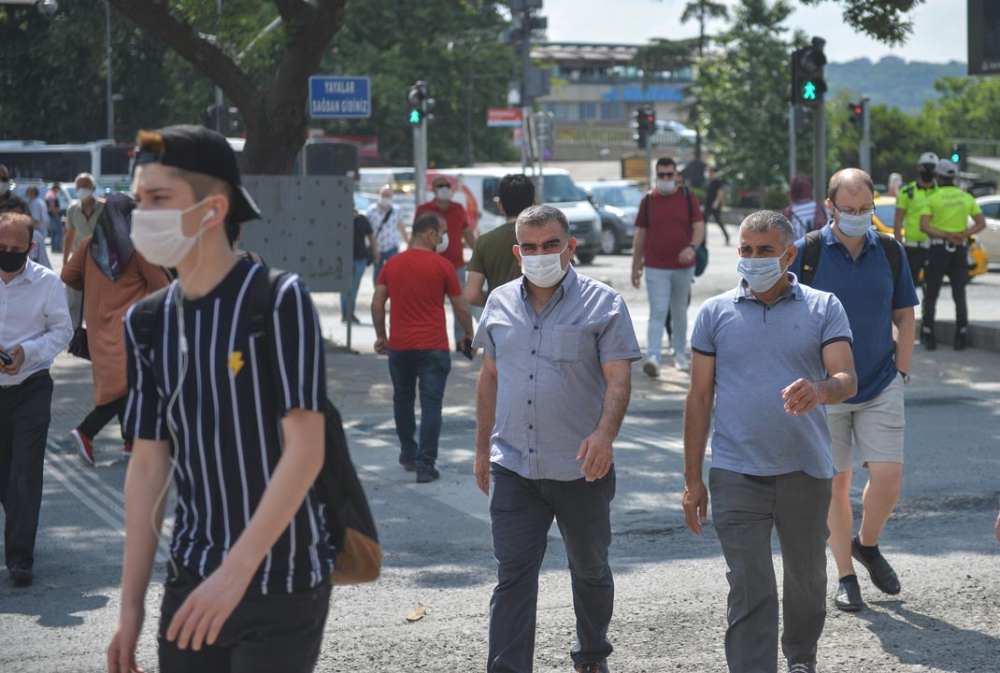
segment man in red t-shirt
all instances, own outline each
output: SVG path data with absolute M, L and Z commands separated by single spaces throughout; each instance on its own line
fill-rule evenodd
M 656 165 L 656 188 L 642 201 L 637 215 L 633 249 L 632 284 L 639 289 L 644 269 L 650 308 L 649 321 L 647 329 L 647 348 L 643 371 L 650 376 L 658 376 L 661 364 L 662 341 L 666 316 L 669 311 L 673 319 L 673 345 L 675 366 L 682 371 L 688 371 L 690 366 L 687 352 L 687 311 L 694 272 L 696 247 L 704 241 L 705 231 L 704 219 L 697 199 L 684 186 L 678 187 L 679 177 L 674 160 L 670 158 L 660 158 Z
M 435 213 L 444 218 L 447 224 L 447 246 L 441 255 L 451 263 L 455 269 L 460 285 L 464 290 L 467 274 L 463 243 L 471 249 L 475 247 L 475 235 L 468 220 L 466 211 L 461 204 L 452 201 L 453 191 L 449 178 L 440 174 L 434 178 L 432 184 L 435 199 L 419 206 L 416 211 L 416 217 L 427 212 Z M 454 336 L 457 350 L 462 351 L 462 334 L 457 312 L 454 316 Z M 478 318 L 479 312 L 478 307 L 474 311 Z
M 454 268 L 441 253 L 447 246 L 446 221 L 438 214 L 431 212 L 418 216 L 413 226 L 412 237 L 408 250 L 389 259 L 379 275 L 371 307 L 377 338 L 374 348 L 378 354 L 388 354 L 390 375 L 394 386 L 394 416 L 401 447 L 399 462 L 408 471 L 417 471 L 416 482 L 423 483 L 434 481 L 440 475 L 435 468 L 441 424 L 443 394 L 451 365 L 444 309 L 445 295 L 451 301 L 458 325 L 465 332 L 460 347 L 471 349 L 473 330 L 471 317 Z M 422 412 L 419 445 L 414 439 L 416 428 L 414 401 L 418 382 Z M 387 339 L 385 320 L 387 299 L 392 305 L 391 335 Z

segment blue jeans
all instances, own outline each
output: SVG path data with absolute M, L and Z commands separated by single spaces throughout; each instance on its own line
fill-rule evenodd
M 607 634 L 613 610 L 614 584 L 608 553 L 611 542 L 610 505 L 615 495 L 616 479 L 614 466 L 602 479 L 589 483 L 582 478 L 570 481 L 529 480 L 494 463 L 491 467 L 490 503 L 491 529 L 497 567 L 497 583 L 491 600 L 487 673 L 531 673 L 533 666 L 539 570 L 546 550 L 548 532 L 554 517 L 558 525 L 568 557 L 576 623 L 577 642 L 570 651 L 574 666 L 599 664 L 599 671 L 608 672 L 606 660 L 613 650 Z
M 461 345 L 465 333 L 458 320 L 454 307 L 452 308 L 454 321 L 453 330 L 456 346 Z M 464 291 L 467 279 L 467 267 L 464 265 L 455 269 L 461 287 Z M 468 307 L 473 319 L 473 329 L 475 329 L 475 323 L 481 318 L 482 312 L 482 307 L 469 305 Z
M 50 217 L 50 224 L 49 228 L 50 232 L 51 248 L 52 252 L 61 252 L 64 238 L 64 224 L 61 218 Z
M 380 261 L 374 265 L 373 274 L 373 287 L 377 285 L 377 280 L 386 262 L 393 256 L 399 252 L 398 246 L 395 246 L 385 251 L 380 251 Z
M 396 428 L 401 447 L 401 457 L 406 460 L 415 460 L 418 469 L 433 467 L 437 458 L 439 437 L 442 423 L 442 404 L 445 387 L 451 364 L 449 352 L 438 350 L 414 350 L 402 351 L 390 350 L 388 354 L 390 375 L 394 386 L 393 403 Z M 418 384 L 420 393 L 421 421 L 419 444 L 415 441 L 416 430 L 415 400 Z
M 685 354 L 687 345 L 687 310 L 694 270 L 693 266 L 686 269 L 658 269 L 646 267 L 644 271 L 650 308 L 649 322 L 647 329 L 647 346 L 646 357 L 660 359 L 666 317 L 669 309 L 672 318 L 673 332 L 673 348 L 675 353 Z
M 343 292 L 340 293 L 340 302 L 342 319 L 350 320 L 355 312 L 357 296 L 363 274 L 367 265 L 367 260 L 363 258 L 354 260 L 353 265 L 352 291 L 350 294 Z

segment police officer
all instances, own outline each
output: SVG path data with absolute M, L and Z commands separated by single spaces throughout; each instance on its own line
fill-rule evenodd
M 968 254 L 966 240 L 986 227 L 985 218 L 974 198 L 954 185 L 958 170 L 953 162 L 945 159 L 939 161 L 936 170 L 938 189 L 928 195 L 921 212 L 920 229 L 930 237 L 926 270 L 921 341 L 929 351 L 937 348 L 934 331 L 936 303 L 944 276 L 948 275 L 956 308 L 956 333 L 954 343 L 955 350 L 963 350 L 966 346 L 968 315 L 965 288 L 969 281 Z M 970 215 L 975 224 L 969 229 L 968 222 Z
M 897 195 L 894 226 L 894 237 L 903 245 L 915 287 L 921 287 L 920 276 L 926 264 L 929 244 L 927 234 L 921 231 L 920 224 L 921 212 L 928 196 L 936 191 L 935 172 L 940 159 L 932 152 L 924 152 L 920 157 L 917 165 L 918 179 L 901 187 Z

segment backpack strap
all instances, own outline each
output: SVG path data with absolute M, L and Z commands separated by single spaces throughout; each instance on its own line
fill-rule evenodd
M 878 236 L 887 257 L 893 275 L 894 285 L 898 279 L 902 264 L 901 259 L 902 255 L 900 246 L 893 236 L 878 231 Z
M 264 274 L 257 273 L 255 278 L 248 288 L 246 301 L 247 311 L 250 316 L 251 334 L 257 338 L 266 337 L 273 341 L 273 330 L 270 315 L 274 308 L 278 288 L 289 272 L 274 268 L 266 268 Z
M 815 279 L 816 273 L 820 258 L 822 247 L 822 230 L 819 229 L 808 232 L 804 238 L 804 246 L 802 254 L 801 272 L 799 280 L 802 284 L 812 286 Z
M 137 302 L 133 311 L 132 323 L 134 336 L 141 355 L 148 361 L 156 331 L 160 323 L 168 293 L 173 284 L 171 284 L 154 292 Z

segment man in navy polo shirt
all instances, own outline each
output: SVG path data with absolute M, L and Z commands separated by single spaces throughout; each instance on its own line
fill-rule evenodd
M 825 405 L 840 403 L 856 393 L 857 385 L 850 345 L 852 336 L 845 311 L 835 296 L 800 285 L 788 269 L 797 255 L 791 224 L 779 212 L 759 211 L 745 219 L 739 230 L 739 272 L 743 279 L 735 289 L 707 300 L 697 314 L 692 339 L 691 383 L 684 410 L 685 486 L 682 502 L 688 527 L 700 535 L 709 497 L 703 479 L 703 463 L 714 407 L 715 417 L 709 478 L 714 524 L 728 567 L 729 592 L 725 649 L 730 672 L 776 673 L 777 669 L 778 595 L 771 549 L 772 530 L 777 529 L 782 554 L 784 630 L 780 638 L 789 673 L 815 673 L 817 645 L 826 617 L 826 526 L 834 468 Z
M 868 571 L 875 587 L 892 596 L 901 592 L 897 575 L 878 549 L 879 537 L 899 497 L 902 480 L 904 416 L 904 385 L 908 380 L 914 341 L 914 306 L 919 303 L 905 253 L 899 249 L 899 267 L 895 277 L 885 247 L 871 228 L 875 191 L 871 177 L 862 170 L 851 168 L 838 171 L 829 182 L 827 206 L 834 219 L 821 230 L 822 241 L 813 287 L 835 294 L 846 310 L 854 337 L 852 348 L 858 379 L 858 393 L 844 403 L 827 408 L 836 468 L 828 524 L 830 529 L 829 546 L 837 564 L 840 581 L 834 604 L 843 611 L 859 611 L 863 605 L 859 584 L 852 563 L 852 554 Z M 857 445 L 863 467 L 870 473 L 863 497 L 863 518 L 858 536 L 852 538 L 854 520 L 849 497 L 852 477 L 852 442 Z M 799 272 L 802 256 L 798 256 L 792 272 Z M 795 243 L 801 252 L 805 247 L 805 237 Z M 899 246 L 893 239 L 885 245 Z

